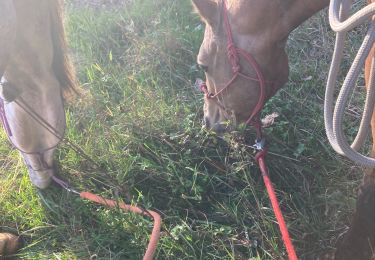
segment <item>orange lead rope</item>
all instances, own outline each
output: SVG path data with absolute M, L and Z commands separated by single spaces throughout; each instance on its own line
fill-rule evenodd
M 81 198 L 112 208 L 118 207 L 127 212 L 132 212 L 140 215 L 149 216 L 151 215 L 154 221 L 154 226 L 151 235 L 149 243 L 147 249 L 143 258 L 143 260 L 152 260 L 157 247 L 157 244 L 160 236 L 161 222 L 161 218 L 159 214 L 153 211 L 149 210 L 145 211 L 135 206 L 128 205 L 122 202 L 117 202 L 113 200 L 106 199 L 94 194 L 87 192 L 81 192 L 79 194 Z
M 52 176 L 53 181 L 54 181 L 63 188 L 70 192 L 77 194 L 82 198 L 86 199 L 91 201 L 111 208 L 118 207 L 127 212 L 133 212 L 141 215 L 146 216 L 152 217 L 154 221 L 154 225 L 146 252 L 143 258 L 145 260 L 152 260 L 157 247 L 160 235 L 161 225 L 161 218 L 159 214 L 153 211 L 140 209 L 139 207 L 128 205 L 122 202 L 118 202 L 100 197 L 100 196 L 93 194 L 89 192 L 78 192 L 73 189 L 69 187 L 68 183 L 67 183 L 55 176 Z M 46 129 L 51 133 L 61 140 L 63 139 L 55 128 L 42 118 L 20 98 L 20 102 L 15 101 L 22 108 L 33 118 L 42 126 Z M 0 97 L 0 120 L 5 130 L 10 142 L 13 144 L 16 149 L 22 152 L 19 148 L 12 143 L 10 136 L 12 136 L 7 119 L 5 112 L 3 100 Z M 87 157 L 85 153 L 80 150 L 77 146 L 69 142 L 72 148 L 77 152 Z M 37 152 L 37 154 L 41 154 L 50 149 L 45 149 L 47 150 L 41 152 Z
M 149 243 L 146 251 L 144 255 L 143 260 L 152 260 L 156 250 L 160 235 L 161 225 L 162 222 L 161 217 L 158 213 L 150 210 L 144 210 L 136 206 L 128 205 L 122 202 L 119 202 L 101 197 L 95 194 L 88 192 L 79 192 L 71 188 L 68 183 L 62 180 L 55 176 L 52 176 L 53 181 L 64 189 L 68 191 L 78 195 L 82 198 L 101 205 L 112 208 L 120 208 L 126 212 L 132 212 L 141 215 L 145 216 L 152 217 L 154 221 L 154 224 Z

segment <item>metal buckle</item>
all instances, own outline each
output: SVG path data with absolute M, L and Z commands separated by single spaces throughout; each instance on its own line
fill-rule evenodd
M 260 151 L 264 150 L 266 144 L 266 140 L 265 138 L 261 138 L 259 141 L 259 139 L 255 140 L 255 144 L 252 147 L 257 150 Z
M 81 195 L 79 194 L 81 193 L 76 190 L 72 188 L 68 187 L 64 187 L 65 190 L 71 193 L 78 195 Z
M 52 176 L 52 180 L 57 184 L 67 191 L 70 192 L 74 194 L 80 195 L 80 192 L 79 192 L 71 187 L 70 187 L 68 183 L 55 176 Z

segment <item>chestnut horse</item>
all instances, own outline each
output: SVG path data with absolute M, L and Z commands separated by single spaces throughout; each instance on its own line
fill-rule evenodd
M 64 134 L 65 126 L 65 114 L 63 104 L 64 98 L 77 91 L 75 76 L 67 55 L 67 51 L 62 19 L 62 0 L 0 0 L 0 117 L 11 142 L 20 152 L 27 166 L 31 182 L 37 187 L 43 189 L 49 185 L 54 174 L 53 159 L 54 150 Z M 0 237 L 0 258 L 5 253 L 9 253 L 16 248 L 17 237 L 3 233 Z M 55 134 L 48 131 L 30 114 L 31 110 L 40 116 L 48 124 L 56 130 Z
M 253 122 L 264 103 L 279 89 L 285 84 L 288 78 L 288 60 L 285 50 L 286 41 L 290 33 L 304 21 L 329 4 L 329 0 L 231 0 L 192 0 L 194 7 L 206 24 L 204 38 L 197 59 L 198 64 L 205 70 L 206 82 L 201 87 L 205 93 L 204 108 L 204 122 L 207 127 L 217 131 L 224 131 L 227 127 L 226 122 L 231 121 L 235 123 Z M 357 208 L 350 228 L 342 242 L 338 244 L 334 259 L 370 259 L 373 254 L 372 249 L 375 245 L 375 169 L 367 169 L 359 193 L 357 201 Z M 371 58 L 374 54 L 374 48 L 366 62 L 366 82 L 368 82 Z M 375 139 L 375 115 L 372 119 L 372 135 Z M 375 156 L 375 143 L 372 150 L 372 156 Z

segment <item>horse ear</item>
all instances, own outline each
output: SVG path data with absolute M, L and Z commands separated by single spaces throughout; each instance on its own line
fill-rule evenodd
M 196 11 L 199 13 L 203 20 L 212 26 L 214 25 L 218 16 L 218 5 L 216 1 L 214 0 L 192 0 L 193 5 Z

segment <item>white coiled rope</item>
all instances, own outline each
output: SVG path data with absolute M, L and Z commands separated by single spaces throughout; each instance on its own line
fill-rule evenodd
M 368 134 L 373 110 L 375 102 L 375 90 L 374 86 L 375 80 L 375 75 L 374 56 L 372 61 L 370 77 L 367 92 L 365 106 L 358 133 L 352 145 L 349 144 L 344 134 L 343 127 L 343 120 L 346 104 L 354 88 L 359 75 L 363 68 L 367 57 L 373 45 L 375 38 L 375 23 L 371 21 L 370 27 L 347 75 L 338 96 L 334 108 L 334 95 L 337 78 L 343 56 L 344 42 L 348 31 L 370 20 L 375 13 L 375 3 L 370 4 L 348 18 L 349 13 L 353 0 L 331 0 L 329 8 L 329 19 L 331 28 L 337 33 L 336 38 L 335 49 L 327 82 L 324 106 L 324 116 L 326 132 L 330 143 L 336 152 L 347 157 L 359 165 L 366 166 L 375 167 L 375 159 L 363 155 L 357 152 L 363 145 Z

